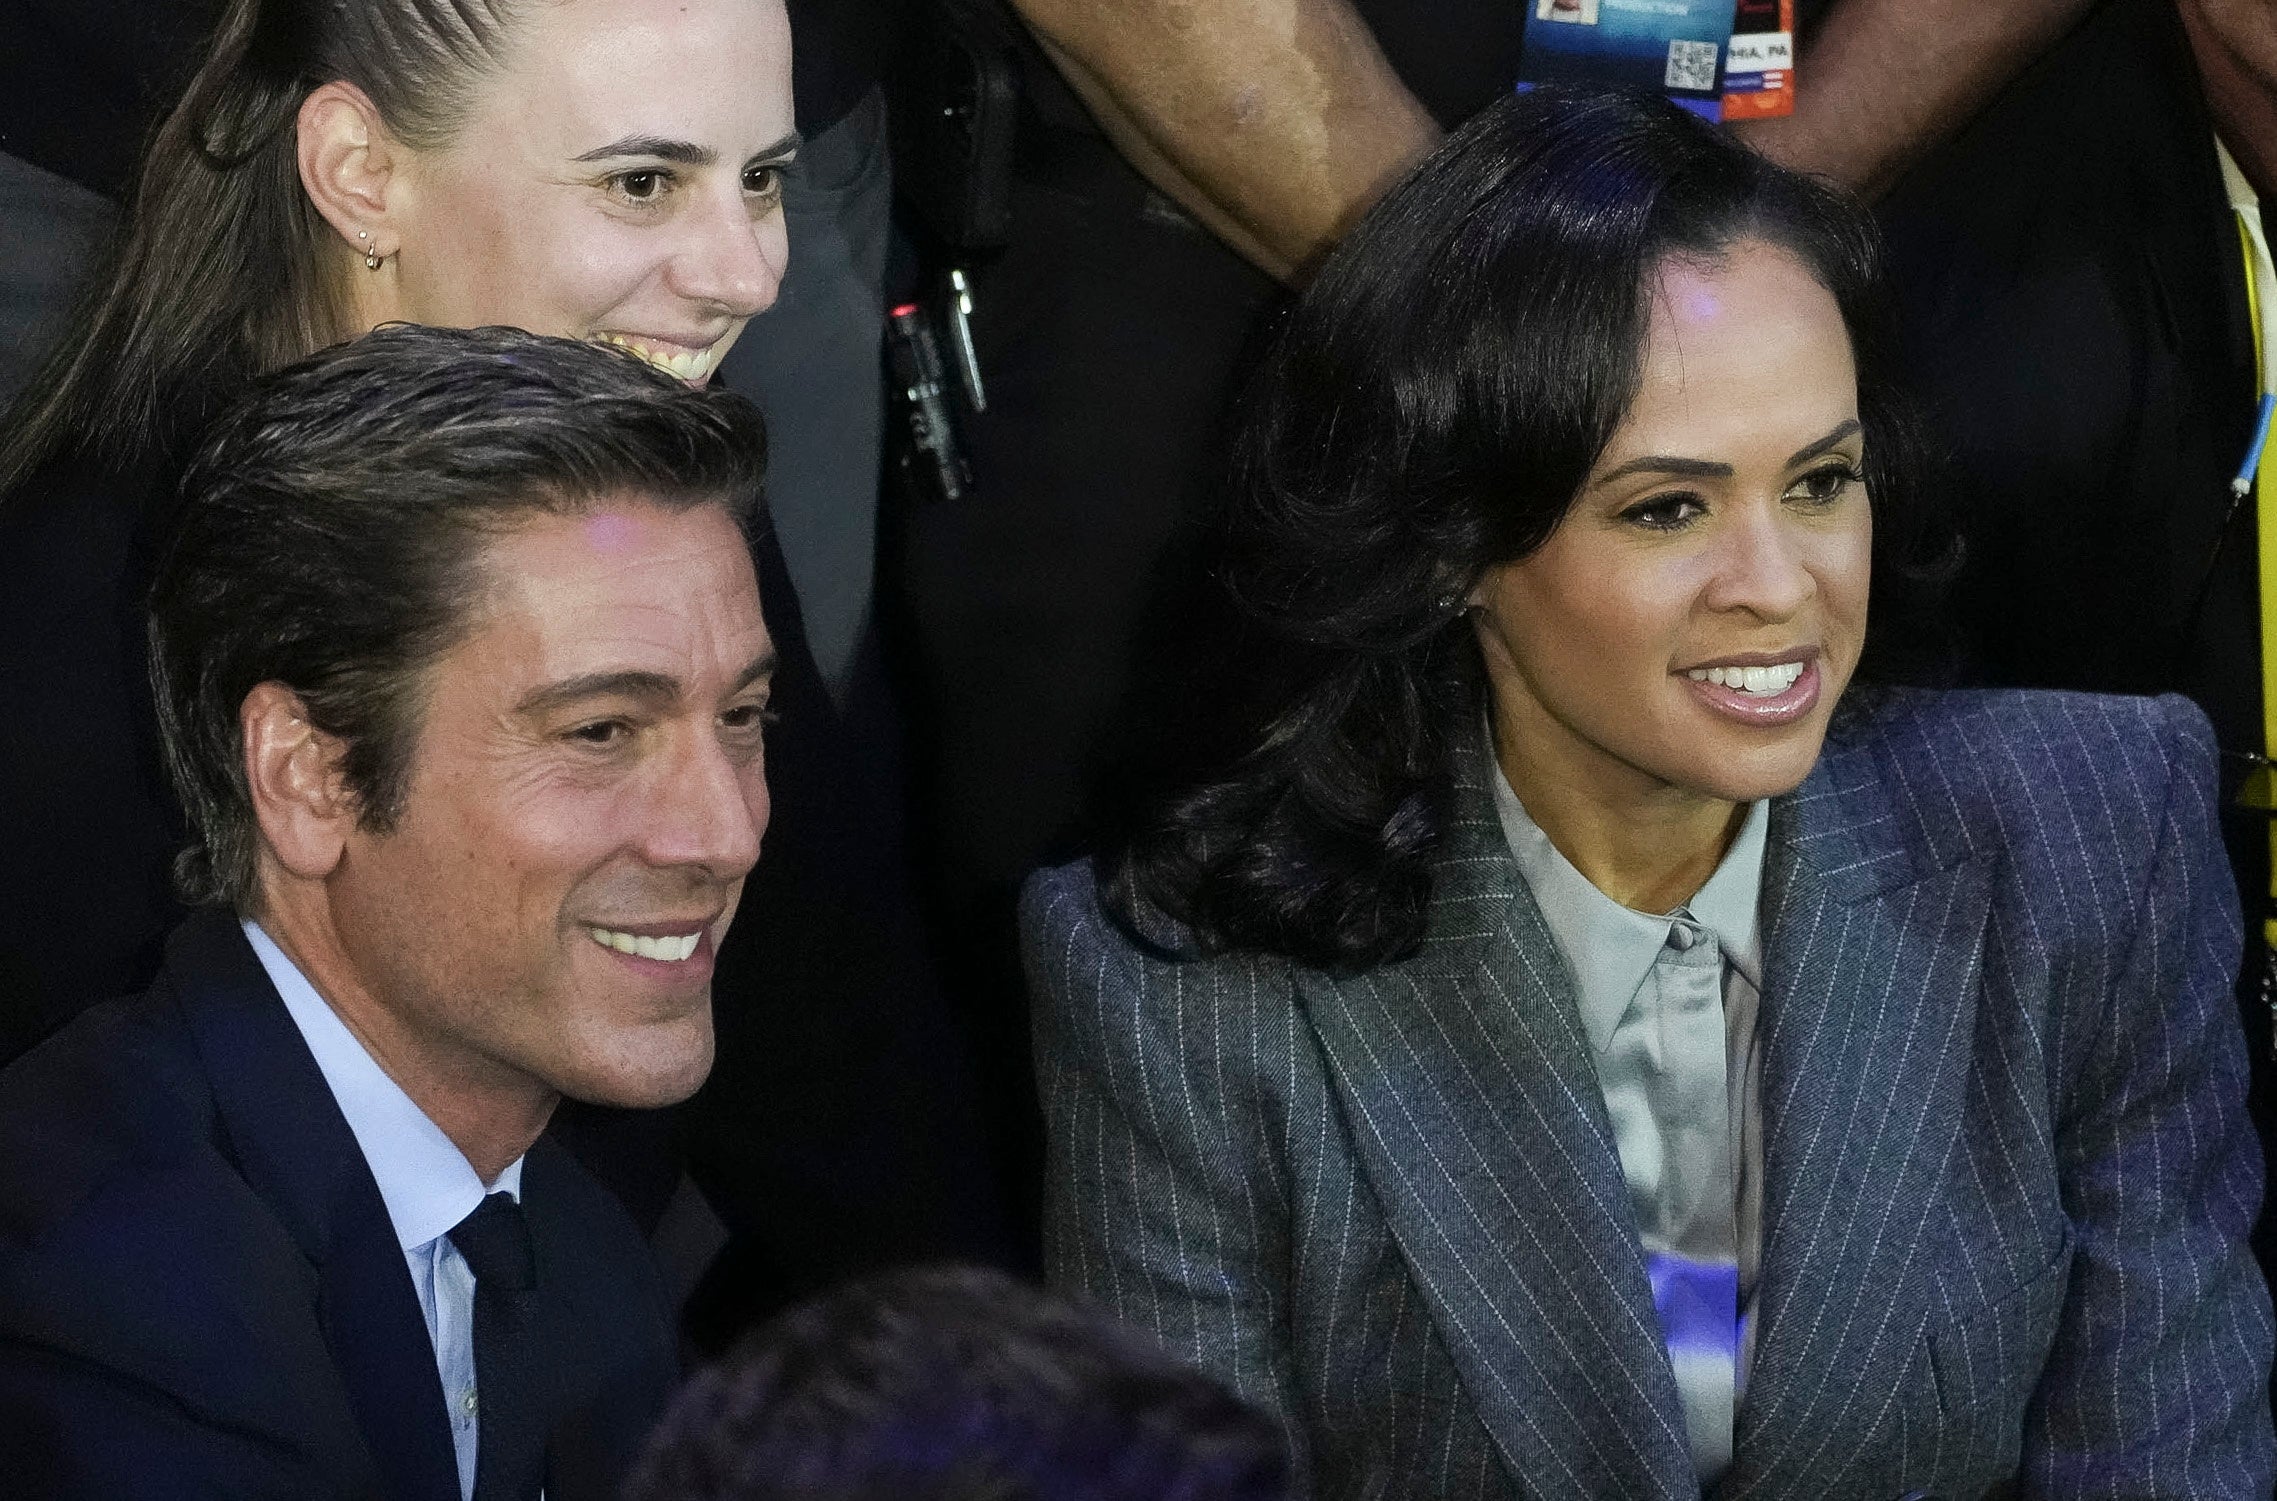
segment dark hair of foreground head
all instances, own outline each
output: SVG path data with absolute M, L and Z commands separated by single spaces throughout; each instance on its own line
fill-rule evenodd
M 1359 971 L 1413 951 L 1420 942 L 1450 787 L 1451 737 L 1476 730 L 1484 691 L 1473 628 L 1457 604 L 1490 567 L 1526 557 L 1555 531 L 1636 394 L 1654 271 L 1673 256 L 1715 257 L 1739 240 L 1759 237 L 1793 254 L 1833 295 L 1854 346 L 1868 491 L 1874 507 L 1873 618 L 1861 675 L 1886 681 L 1932 672 L 1934 651 L 1911 657 L 1958 546 L 1922 488 L 1918 440 L 1889 379 L 1878 239 L 1864 211 L 1840 191 L 1775 166 L 1660 96 L 1544 88 L 1505 99 L 1475 117 L 1386 195 L 1336 250 L 1278 328 L 1235 414 L 1226 578 L 1255 640 L 1215 726 L 1216 764 L 1157 805 L 1097 867 L 1106 906 L 1141 943 L 1165 915 L 1183 928 L 1181 950 L 1273 952 L 1325 970 Z
M 344 773 L 365 827 L 386 830 L 399 812 L 418 729 L 421 676 L 460 639 L 479 589 L 484 540 L 532 516 L 578 514 L 602 500 L 629 495 L 669 511 L 719 504 L 748 531 L 759 520 L 766 433 L 755 408 L 728 392 L 695 390 L 617 349 L 501 328 L 454 330 L 395 325 L 321 352 L 264 379 L 210 433 L 182 481 L 181 502 L 151 595 L 151 663 L 165 757 L 194 839 L 176 869 L 185 899 L 255 909 L 256 825 L 243 763 L 239 708 L 255 685 L 275 680 L 298 694 L 315 728 L 345 743 Z
M 694 1377 L 673 1404 L 624 1493 L 625 1501 L 1283 1501 L 1287 1494 L 1286 1460 L 1276 1425 L 1108 1317 L 983 1269 L 906 1271 L 857 1282 L 799 1306 L 745 1337 L 723 1361 Z

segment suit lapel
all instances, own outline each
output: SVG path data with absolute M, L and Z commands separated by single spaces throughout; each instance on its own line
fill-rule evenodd
M 458 1501 L 456 1460 L 431 1343 L 401 1249 L 370 1171 L 313 1058 L 232 917 L 204 913 L 183 926 L 169 945 L 168 960 L 238 1168 L 315 1267 L 319 1285 L 318 1315 L 362 1435 L 389 1494 L 401 1501 Z
M 1883 1420 L 1917 1350 L 1929 1307 L 1923 1253 L 1962 1111 L 1989 899 L 1989 861 L 1974 858 L 1957 820 L 1936 828 L 1898 791 L 1934 757 L 1892 755 L 1880 744 L 1848 752 L 1832 748 L 1803 790 L 1775 805 L 1765 872 L 1766 967 L 1762 1017 L 1765 1195 L 1754 1361 L 1737 1420 L 1735 1461 L 1717 1492 L 1729 1496 L 1854 1494 L 1858 1460 L 1893 1431 Z
M 1439 862 L 1425 944 L 1415 958 L 1352 977 L 1303 976 L 1304 1000 L 1372 1188 L 1486 1427 L 1528 1494 L 1563 1497 L 1687 1496 L 1697 1493 L 1678 1400 L 1662 1345 L 1626 1189 L 1570 978 L 1508 851 L 1488 797 L 1483 749 L 1459 752 L 1455 815 Z

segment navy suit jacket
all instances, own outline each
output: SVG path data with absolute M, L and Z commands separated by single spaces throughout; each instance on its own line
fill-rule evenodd
M 1719 1497 L 1884 1498 L 1903 1494 L 2266 1498 L 2272 1492 L 2271 1303 L 2245 1242 L 2262 1190 L 2259 1152 L 2243 1111 L 2245 1062 L 2231 988 L 2239 947 L 2237 907 L 2213 824 L 2214 748 L 2203 715 L 2184 701 L 2013 693 L 1898 694 L 1847 719 L 1804 786 L 1773 803 L 1763 894 L 1765 1202 L 1755 1355 Z M 1317 1497 L 1686 1498 L 1698 1488 L 1610 1125 L 1568 974 L 1499 829 L 1483 746 L 1464 751 L 1421 951 L 1356 975 L 1336 976 L 1249 953 L 1179 963 L 1150 954 L 1105 918 L 1086 867 L 1047 872 L 1027 892 L 1025 925 L 1050 1130 L 1047 1267 L 1281 1415 Z
M 383 1498 L 387 1501 L 459 1501 L 459 1482 L 436 1362 L 407 1266 L 376 1184 L 314 1060 L 233 918 L 207 912 L 174 933 L 158 983 L 144 996 L 95 1008 L 0 1076 L 0 1490 L 24 1498 Z M 620 1206 L 558 1147 L 542 1138 L 525 1158 L 523 1193 L 539 1278 L 530 1308 L 555 1359 L 538 1410 L 549 1415 L 548 1501 L 608 1494 L 666 1396 L 675 1369 L 668 1301 L 644 1243 Z

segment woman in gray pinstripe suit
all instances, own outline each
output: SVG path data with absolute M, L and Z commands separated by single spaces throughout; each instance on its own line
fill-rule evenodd
M 1951 551 L 1917 499 L 1905 427 L 1880 375 L 1875 240 L 1852 204 L 1755 158 L 1663 100 L 1541 91 L 1499 104 L 1453 138 L 1357 228 L 1288 317 L 1241 413 L 1230 578 L 1275 655 L 1235 756 L 1189 784 L 1110 857 L 1039 876 L 1023 909 L 1050 1138 L 1049 1266 L 1280 1415 L 1316 1496 L 2269 1496 L 2270 1302 L 2244 1241 L 2262 1189 L 2231 987 L 2241 934 L 2214 827 L 2211 736 L 2186 701 L 1848 688 L 1855 669 L 1890 678 L 1912 601 Z

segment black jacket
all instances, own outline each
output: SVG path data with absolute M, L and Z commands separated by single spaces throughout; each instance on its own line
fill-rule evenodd
M 82 457 L 63 457 L 0 498 L 0 1065 L 20 1054 L 96 1000 L 137 991 L 151 982 L 164 934 L 186 914 L 172 896 L 168 876 L 182 827 L 166 783 L 149 686 L 143 612 L 171 466 L 153 465 L 122 471 Z
M 2239 235 L 2219 175 L 2214 130 L 2173 0 L 2108 0 L 1959 135 L 1905 178 L 1881 207 L 1900 306 L 1905 375 L 1928 404 L 1932 433 L 1949 456 L 1971 554 L 1956 599 L 1979 677 L 1992 682 L 2123 692 L 2187 691 L 2209 712 L 2225 751 L 2259 746 L 2260 724 L 2251 506 L 2231 517 L 2227 487 L 2253 426 L 2255 369 Z
M 176 931 L 158 982 L 147 995 L 98 1007 L 0 1075 L 0 1468 L 14 1497 L 104 1500 L 134 1496 L 456 1501 L 460 1487 L 433 1349 L 384 1200 L 318 1067 L 232 917 L 207 912 Z M 542 1322 L 552 1389 L 538 1399 L 553 1434 L 546 1491 L 556 1501 L 608 1494 L 666 1398 L 675 1365 L 668 1299 L 641 1237 L 620 1206 L 558 1146 L 542 1137 L 525 1158 L 522 1195 L 539 1273 L 530 1316 Z

